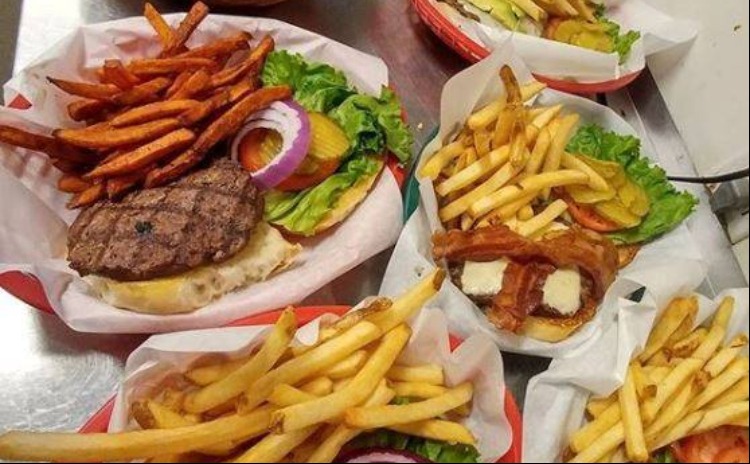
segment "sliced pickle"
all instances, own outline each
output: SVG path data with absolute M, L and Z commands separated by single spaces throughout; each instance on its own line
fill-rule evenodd
M 607 179 L 610 184 L 613 188 L 618 189 L 622 188 L 629 180 L 623 169 L 620 172 L 611 178 Z
M 618 193 L 615 189 L 611 188 L 606 191 L 597 191 L 585 186 L 573 185 L 575 186 L 568 186 L 566 190 L 577 204 L 593 204 L 614 199 Z
M 649 197 L 645 190 L 637 184 L 636 186 L 636 195 L 634 201 L 630 206 L 630 211 L 635 214 L 641 217 L 644 217 L 649 214 L 651 206 L 651 202 Z
M 638 188 L 633 182 L 628 180 L 617 190 L 619 199 L 625 207 L 629 209 L 634 202 L 637 195 Z
M 605 218 L 616 223 L 620 226 L 627 229 L 636 227 L 641 224 L 642 220 L 640 217 L 634 214 L 619 201 L 615 199 L 594 205 L 595 210 Z

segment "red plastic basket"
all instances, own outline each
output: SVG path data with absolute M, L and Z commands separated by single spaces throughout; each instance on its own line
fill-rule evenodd
M 477 62 L 487 57 L 491 52 L 482 45 L 477 43 L 467 36 L 458 26 L 454 24 L 433 5 L 430 0 L 411 0 L 416 11 L 421 20 L 448 46 L 465 59 L 473 63 Z M 537 74 L 533 76 L 541 82 L 546 83 L 550 88 L 569 93 L 586 95 L 587 94 L 606 93 L 618 90 L 628 85 L 640 75 L 641 70 L 616 79 L 592 83 L 581 83 L 567 80 L 557 79 Z
M 497 462 L 504 463 L 516 463 L 521 462 L 522 454 L 522 416 L 512 394 L 506 388 L 505 408 L 512 432 L 512 438 L 511 449 Z M 107 431 L 114 406 L 114 398 L 109 401 L 96 413 L 86 423 L 79 431 L 79 433 L 103 433 Z M 350 310 L 350 306 L 312 306 L 295 308 L 298 324 L 303 325 L 327 313 L 341 315 Z M 275 323 L 282 311 L 280 310 L 241 319 L 227 326 L 242 326 L 269 325 Z M 450 336 L 451 349 L 455 350 L 462 342 L 459 338 Z

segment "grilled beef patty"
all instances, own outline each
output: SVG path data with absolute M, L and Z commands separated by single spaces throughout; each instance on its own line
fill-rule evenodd
M 205 264 L 220 262 L 230 258 L 245 246 L 252 231 L 263 215 L 263 196 L 251 181 L 250 174 L 230 160 L 224 158 L 167 186 L 133 192 L 118 202 L 100 202 L 83 211 L 69 228 L 68 245 L 70 266 L 82 275 L 95 274 L 121 281 L 145 280 L 178 274 Z

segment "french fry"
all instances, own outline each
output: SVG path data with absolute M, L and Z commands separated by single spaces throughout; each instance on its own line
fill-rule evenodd
M 702 360 L 704 363 L 710 360 L 721 346 L 725 338 L 726 330 L 720 325 L 713 325 L 709 331 L 705 339 L 690 357 Z
M 195 139 L 195 134 L 191 131 L 187 129 L 178 129 L 140 147 L 113 160 L 107 163 L 100 165 L 84 176 L 88 179 L 103 177 L 113 177 L 133 173 L 162 159 L 166 156 L 191 144 Z
M 197 1 L 191 8 L 176 30 L 170 34 L 170 40 L 164 47 L 161 56 L 170 56 L 178 53 L 184 46 L 194 31 L 203 20 L 208 15 L 209 11 L 208 7 L 204 3 Z
M 750 415 L 746 414 L 739 419 L 733 421 L 728 424 L 729 425 L 736 427 L 741 427 L 746 428 L 750 427 Z
M 697 308 L 697 299 L 677 298 L 672 301 L 663 313 L 660 319 L 654 327 L 644 350 L 640 355 L 638 359 L 642 362 L 647 362 L 650 358 L 664 347 L 669 339 L 691 312 L 693 307 Z
M 676 366 L 664 380 L 657 385 L 657 393 L 655 397 L 648 400 L 643 404 L 642 413 L 644 422 L 649 423 L 653 422 L 658 414 L 669 399 L 673 397 L 686 382 L 694 376 L 703 365 L 703 360 L 690 358 L 685 360 Z
M 427 420 L 408 424 L 392 425 L 387 428 L 402 434 L 450 443 L 456 443 L 471 446 L 476 446 L 476 440 L 470 431 L 464 426 L 458 423 L 444 420 Z
M 268 402 L 278 408 L 282 408 L 315 400 L 319 396 L 298 389 L 289 385 L 284 384 L 282 385 L 277 385 L 271 394 L 268 398 Z
M 469 211 L 472 217 L 477 218 L 482 214 L 471 214 L 471 207 L 492 193 L 497 191 L 510 182 L 518 172 L 516 168 L 510 163 L 506 163 L 484 182 L 477 187 L 458 198 L 439 210 L 440 219 L 444 222 L 449 221 L 458 217 L 465 212 Z
M 750 371 L 750 361 L 746 356 L 733 361 L 725 371 L 712 380 L 708 384 L 691 403 L 688 409 L 694 411 L 701 409 L 724 393 L 737 383 L 747 376 Z
M 483 157 L 487 154 L 492 150 L 492 134 L 487 131 L 481 130 L 474 133 L 474 146 L 476 153 L 479 158 Z
M 750 411 L 750 404 L 746 401 L 731 404 L 723 407 L 706 411 L 702 419 L 698 424 L 691 432 L 692 436 L 713 430 L 741 419 L 747 416 Z
M 571 463 L 585 463 L 598 462 L 603 458 L 623 444 L 625 440 L 625 428 L 622 422 L 618 422 L 617 424 L 607 431 L 597 440 L 578 454 L 572 459 L 567 462 Z
M 184 86 L 187 81 L 194 73 L 190 71 L 183 71 L 177 75 L 177 76 L 168 88 L 165 93 L 165 98 L 169 99 L 181 88 Z
M 528 83 L 521 86 L 520 89 L 521 100 L 524 102 L 528 102 L 547 88 L 547 85 L 538 81 L 533 81 Z
M 150 2 L 146 2 L 144 6 L 144 15 L 156 33 L 163 47 L 166 47 L 170 42 L 173 32 L 171 27 L 166 22 L 162 16 Z
M 192 369 L 186 372 L 185 375 L 191 382 L 199 386 L 206 386 L 216 382 L 224 378 L 244 365 L 247 360 L 240 359 L 217 364 L 213 364 Z
M 616 393 L 606 398 L 594 398 L 590 399 L 587 405 L 586 410 L 589 416 L 594 419 L 600 417 L 602 413 L 608 409 L 614 404 L 618 401 L 618 397 Z
M 520 223 L 517 232 L 524 237 L 529 237 L 551 223 L 565 212 L 569 208 L 566 202 L 562 200 L 557 200 L 551 204 L 542 212 L 531 219 Z
M 534 117 L 526 129 L 526 136 L 529 142 L 532 143 L 536 141 L 542 130 L 556 118 L 562 110 L 563 104 L 559 104 L 545 109 L 540 113 Z
M 334 382 L 330 378 L 326 377 L 319 377 L 299 387 L 301 391 L 317 396 L 323 396 L 329 394 L 333 391 Z
M 181 123 L 176 118 L 166 118 L 134 126 L 123 128 L 115 128 L 108 130 L 94 130 L 90 128 L 80 129 L 58 129 L 52 133 L 57 139 L 75 146 L 94 149 L 105 148 L 112 148 L 146 142 L 153 140 L 179 128 Z
M 257 86 L 254 80 L 244 79 L 233 85 L 229 89 L 230 103 L 235 103 L 257 89 Z
M 520 210 L 531 204 L 538 194 L 538 191 L 531 191 L 524 196 L 513 202 L 499 208 L 493 213 L 489 213 L 502 221 L 504 221 L 516 216 Z
M 542 170 L 545 172 L 551 172 L 558 171 L 560 168 L 564 151 L 574 127 L 579 122 L 579 116 L 576 114 L 571 114 L 561 118 L 559 127 L 552 138 L 550 145 Z M 549 198 L 551 188 L 545 188 L 542 193 L 542 197 L 545 199 Z
M 363 367 L 346 387 L 339 391 L 325 397 L 301 404 L 288 407 L 275 412 L 272 423 L 273 428 L 284 433 L 303 429 L 340 416 L 348 409 L 364 402 L 375 390 L 378 384 L 386 374 L 402 351 L 411 336 L 411 329 L 407 326 L 402 324 L 385 334 L 381 342 Z
M 715 409 L 736 402 L 744 401 L 748 400 L 748 394 L 750 386 L 750 379 L 746 376 L 733 386 L 722 394 L 722 395 L 711 402 L 705 407 L 708 409 Z
M 708 329 L 700 327 L 691 333 L 675 343 L 668 346 L 665 350 L 672 357 L 689 357 L 703 344 L 708 334 Z
M 485 129 L 497 120 L 499 114 L 505 106 L 505 99 L 497 99 L 492 102 L 470 116 L 467 120 L 467 125 L 472 131 L 476 131 Z
M 121 106 L 131 106 L 154 101 L 158 99 L 158 94 L 168 88 L 171 83 L 170 79 L 166 77 L 158 77 L 132 87 L 128 90 L 114 96 L 110 99 L 111 103 Z
M 402 397 L 424 399 L 434 398 L 443 394 L 447 391 L 445 387 L 421 382 L 396 382 L 392 386 L 397 396 Z
M 593 11 L 586 2 L 586 0 L 569 0 L 570 3 L 577 12 L 582 17 L 587 21 L 591 23 L 597 23 L 598 21 Z
M 595 419 L 579 430 L 571 437 L 570 444 L 571 450 L 576 454 L 581 453 L 589 447 L 591 443 L 594 443 L 619 423 L 621 423 L 622 416 L 619 401 L 618 399 Z
M 92 162 L 92 157 L 77 148 L 63 144 L 54 138 L 28 132 L 27 131 L 4 125 L 0 125 L 0 143 L 5 143 L 10 145 L 44 153 L 53 159 L 57 159 L 69 161 L 76 163 L 86 164 Z
M 505 145 L 510 142 L 515 121 L 517 105 L 507 105 L 499 114 L 492 141 L 492 147 L 496 149 Z
M 249 54 L 244 60 L 237 64 L 224 69 L 212 76 L 210 88 L 216 88 L 233 83 L 253 72 L 258 72 L 267 55 L 275 49 L 275 42 L 271 36 L 265 36 L 260 42 Z
M 386 375 L 389 380 L 401 382 L 421 383 L 438 386 L 443 385 L 445 381 L 444 374 L 442 367 L 437 365 L 423 365 L 421 366 L 395 366 L 390 369 Z
M 562 158 L 562 166 L 567 169 L 575 169 L 585 173 L 589 176 L 589 181 L 588 186 L 592 189 L 598 191 L 606 191 L 612 188 L 606 180 L 593 169 L 584 161 L 575 156 L 568 153 L 563 153 Z
M 716 378 L 731 364 L 748 344 L 748 336 L 743 334 L 736 337 L 731 341 L 729 345 L 718 352 L 707 364 L 704 369 L 709 374 L 711 378 Z
M 68 94 L 91 99 L 106 99 L 118 94 L 121 90 L 119 87 L 113 84 L 98 84 L 82 82 L 77 82 L 51 77 L 47 77 L 47 80 L 52 84 Z
M 376 325 L 385 333 L 408 320 L 433 297 L 435 296 L 440 289 L 446 276 L 445 270 L 440 269 L 436 269 L 424 277 L 418 284 L 414 286 L 394 300 L 391 307 L 384 311 L 373 314 L 368 316 L 368 320 Z
M 689 382 L 682 387 L 680 391 L 664 408 L 653 422 L 646 428 L 646 438 L 647 442 L 655 441 L 660 436 L 675 425 L 680 420 L 684 417 L 689 403 L 695 393 L 695 389 L 692 382 Z
M 435 189 L 438 195 L 445 196 L 449 194 L 460 190 L 470 185 L 507 162 L 510 156 L 509 146 L 507 145 L 493 151 L 469 165 L 458 173 L 437 185 Z
M 735 301 L 733 297 L 729 296 L 724 298 L 717 309 L 714 318 L 712 322 L 712 327 L 720 327 L 726 331 L 729 325 L 731 319 L 734 312 L 735 305 Z
M 333 380 L 339 380 L 345 378 L 353 377 L 362 367 L 368 359 L 369 355 L 366 350 L 361 350 L 354 353 L 349 357 L 325 370 L 322 374 L 323 375 Z
M 473 217 L 479 217 L 494 209 L 498 208 L 513 202 L 523 197 L 527 192 L 535 190 L 541 191 L 546 189 L 568 185 L 580 185 L 588 182 L 588 176 L 580 171 L 570 170 L 559 170 L 561 171 L 547 172 L 528 177 L 523 180 L 516 187 L 515 185 L 502 188 L 489 195 L 484 194 L 480 196 L 481 199 L 471 204 L 468 210 L 469 214 Z M 443 212 L 447 207 L 441 210 L 441 220 L 445 217 L 450 217 L 451 210 Z
M 517 216 L 520 221 L 528 221 L 535 217 L 535 213 L 533 207 L 529 204 L 527 204 L 518 211 Z
M 253 36 L 249 32 L 241 31 L 223 39 L 216 40 L 205 45 L 193 48 L 176 56 L 176 58 L 189 58 L 196 57 L 213 59 L 213 58 L 232 54 L 238 51 L 248 49 L 249 43 Z
M 267 107 L 274 102 L 291 96 L 291 89 L 286 86 L 278 86 L 259 89 L 238 102 L 210 124 L 200 135 L 190 149 L 165 166 L 150 172 L 146 179 L 146 187 L 154 187 L 167 183 L 183 174 L 201 161 L 211 148 L 231 134 L 237 132 L 249 115 Z
M 93 120 L 101 118 L 104 112 L 113 107 L 112 102 L 101 100 L 79 100 L 71 103 L 67 106 L 68 115 L 73 120 L 78 122 L 82 121 Z
M 325 437 L 306 462 L 315 463 L 330 463 L 337 457 L 344 446 L 363 432 L 362 429 L 351 428 L 343 424 L 331 428 L 326 432 Z M 386 381 L 382 380 L 373 394 L 367 400 L 364 404 L 365 407 L 376 407 L 388 404 L 395 396 L 393 390 L 389 389 Z
M 219 109 L 231 103 L 230 92 L 225 90 L 212 96 L 180 114 L 178 118 L 183 126 L 189 127 L 194 125 L 203 120 Z
M 152 103 L 134 108 L 116 116 L 109 121 L 110 126 L 117 128 L 140 124 L 163 118 L 179 115 L 201 104 L 195 100 L 185 99 L 187 100 L 170 100 Z
M 684 319 L 682 323 L 674 333 L 670 337 L 667 341 L 666 345 L 667 349 L 670 349 L 676 345 L 676 344 L 690 336 L 694 331 L 695 324 L 697 315 L 697 310 L 694 314 L 690 314 Z
M 82 179 L 80 176 L 68 174 L 65 174 L 59 178 L 57 183 L 57 187 L 61 192 L 70 193 L 80 193 L 91 187 L 90 183 Z
M 639 399 L 644 400 L 655 396 L 656 392 L 656 384 L 651 382 L 643 367 L 639 362 L 636 361 L 631 363 L 630 372 L 633 376 L 637 393 Z
M 702 420 L 705 414 L 704 412 L 700 411 L 689 415 L 679 421 L 665 434 L 658 440 L 649 443 L 649 450 L 653 452 L 666 447 L 681 440 L 689 435 Z
M 271 434 L 267 435 L 246 452 L 234 460 L 235 463 L 273 463 L 280 462 L 294 449 L 304 442 L 318 430 L 318 425 L 281 434 Z
M 634 462 L 647 462 L 649 455 L 646 445 L 643 423 L 641 419 L 639 400 L 635 380 L 636 375 L 632 366 L 631 366 L 626 377 L 625 383 L 621 389 L 619 395 L 620 407 L 625 434 L 625 440 L 627 456 Z
M 362 321 L 340 335 L 287 362 L 272 370 L 252 384 L 246 391 L 239 404 L 239 412 L 245 414 L 250 412 L 267 399 L 277 385 L 286 384 L 294 385 L 313 376 L 320 371 L 337 363 L 380 337 L 383 332 L 374 324 L 366 321 Z
M 180 87 L 168 98 L 174 100 L 183 100 L 192 98 L 209 88 L 211 80 L 211 75 L 204 69 L 200 69 L 192 74 L 185 80 L 184 84 Z
M 287 309 L 282 314 L 260 349 L 256 354 L 241 367 L 231 373 L 223 379 L 187 396 L 184 403 L 185 411 L 193 413 L 203 413 L 237 397 L 270 370 L 282 356 L 292 340 L 297 327 L 293 309 Z
M 428 178 L 434 181 L 439 177 L 444 168 L 463 153 L 464 147 L 462 142 L 458 141 L 446 145 L 432 155 L 426 163 L 422 167 L 420 171 L 420 176 L 423 177 Z
M 391 405 L 369 408 L 355 408 L 347 410 L 344 416 L 345 423 L 350 426 L 361 428 L 379 428 L 428 420 L 438 417 L 471 401 L 473 394 L 473 385 L 466 383 L 449 390 L 444 395 L 419 402 L 406 405 Z
M 533 19 L 534 21 L 541 22 L 545 21 L 547 17 L 547 13 L 541 8 L 532 0 L 512 0 L 513 3 Z
M 261 435 L 267 432 L 271 416 L 271 408 L 261 408 L 251 414 L 242 416 L 235 415 L 192 426 L 169 430 L 146 430 L 111 434 L 101 433 L 92 434 L 12 432 L 0 436 L 0 458 L 7 460 L 47 461 L 58 462 L 70 461 L 89 462 L 117 462 L 130 461 L 158 456 L 184 453 L 222 443 L 238 440 L 247 440 Z
M 104 183 L 95 183 L 85 190 L 72 197 L 67 204 L 67 208 L 72 209 L 82 208 L 93 204 L 106 196 L 106 187 Z
M 126 69 L 126 68 L 120 60 L 114 59 L 109 59 L 104 62 L 102 69 L 103 78 L 101 82 L 113 84 L 123 91 L 128 90 L 141 83 L 139 78 Z
M 138 77 L 150 77 L 178 73 L 185 71 L 196 71 L 203 68 L 216 69 L 216 64 L 212 59 L 192 57 L 193 58 L 158 58 L 154 59 L 148 58 L 132 60 L 126 67 L 132 73 Z

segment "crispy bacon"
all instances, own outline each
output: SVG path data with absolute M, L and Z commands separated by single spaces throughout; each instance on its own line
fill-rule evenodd
M 526 318 L 534 312 L 543 302 L 543 288 L 547 278 L 555 271 L 554 266 L 548 264 L 536 263 L 521 264 L 517 262 L 511 262 L 505 270 L 502 290 L 493 298 L 492 311 L 488 311 L 488 319 L 495 325 L 514 332 L 520 331 Z

